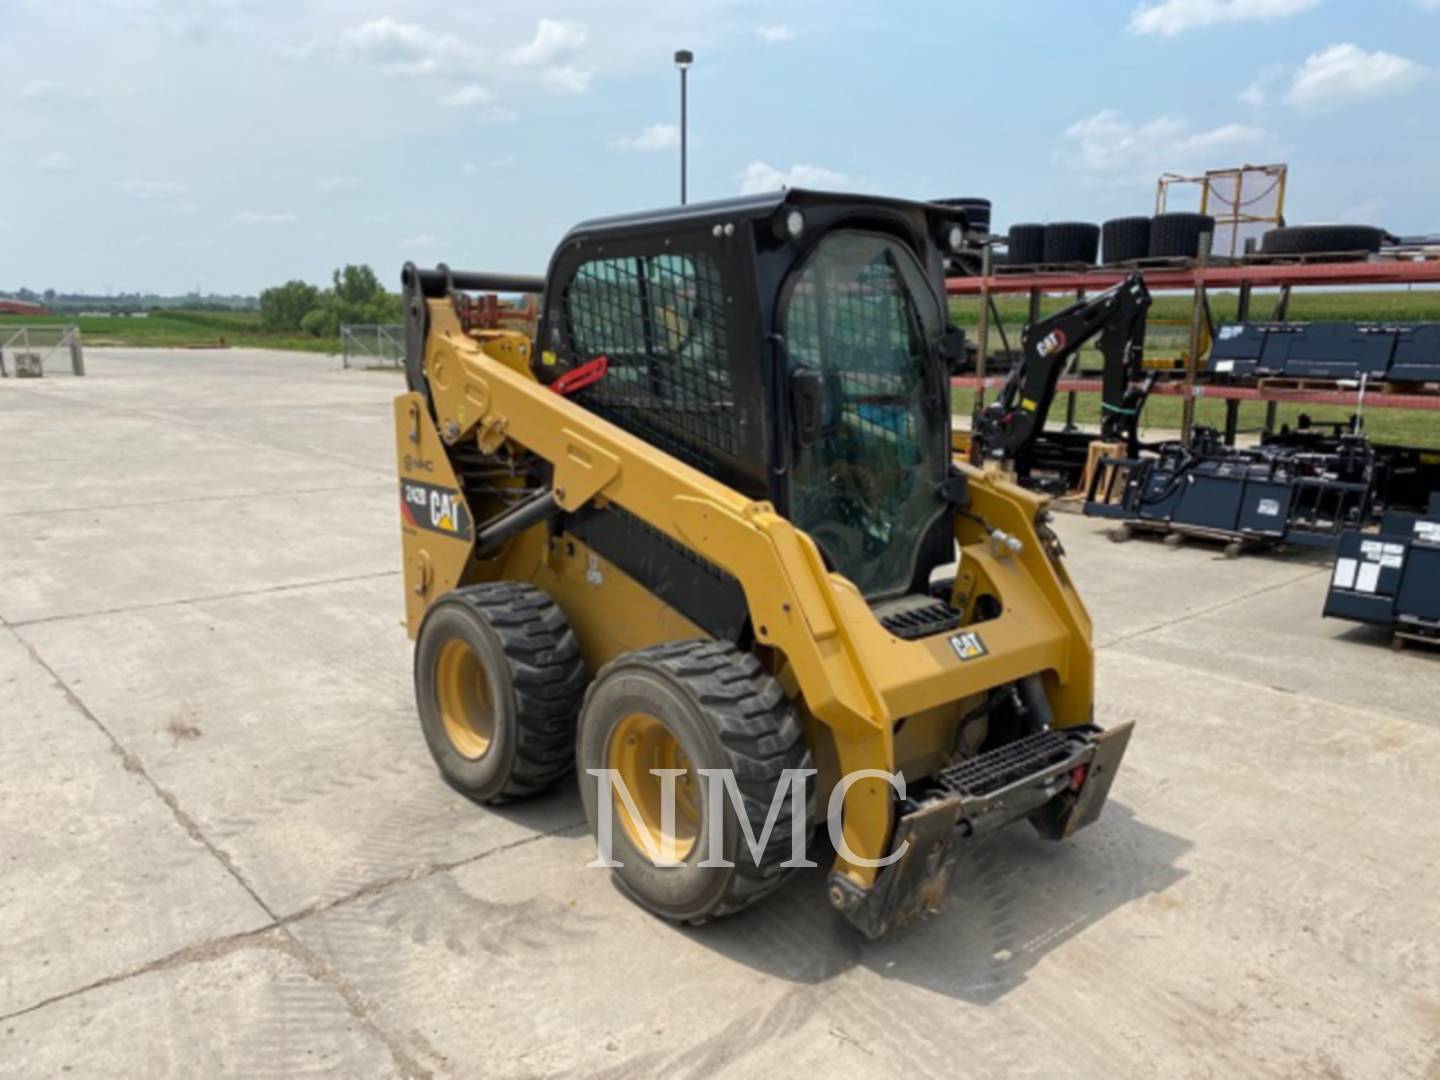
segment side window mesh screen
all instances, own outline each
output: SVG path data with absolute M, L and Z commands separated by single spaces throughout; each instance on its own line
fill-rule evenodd
M 823 425 L 828 429 L 839 422 L 863 436 L 883 436 L 893 443 L 897 468 L 911 468 L 919 461 L 915 411 L 906 408 L 925 351 L 908 291 L 893 264 L 878 257 L 854 274 L 840 272 L 826 260 L 815 260 L 796 284 L 787 313 L 786 340 L 792 366 L 821 370 L 830 379 Z
M 719 268 L 704 254 L 670 254 L 594 260 L 581 264 L 564 289 L 563 306 L 570 328 L 571 354 L 564 359 L 570 367 L 603 355 L 610 361 L 606 377 L 576 393 L 575 400 L 622 427 L 694 460 L 708 461 L 716 451 L 732 455 L 738 451 L 737 417 L 731 378 L 725 296 Z

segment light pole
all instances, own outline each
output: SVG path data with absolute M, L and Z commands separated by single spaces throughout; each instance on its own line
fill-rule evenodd
M 687 200 L 687 71 L 695 59 L 691 50 L 677 50 L 674 55 L 674 62 L 680 73 L 680 204 L 685 205 Z

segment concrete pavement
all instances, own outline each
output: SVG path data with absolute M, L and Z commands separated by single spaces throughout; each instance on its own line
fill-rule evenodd
M 586 863 L 593 853 L 572 786 L 502 810 L 476 808 L 439 782 L 417 729 L 403 629 L 389 403 L 400 382 L 394 373 L 342 371 L 334 358 L 269 353 L 89 350 L 89 377 L 0 383 L 0 1076 L 752 1076 L 764 1069 L 866 1076 L 1440 1077 L 1440 805 L 1440 655 L 1391 652 L 1379 634 L 1318 618 L 1327 570 L 1313 560 L 1257 556 L 1229 563 L 1211 548 L 1108 543 L 1098 522 L 1060 516 L 1072 570 L 1096 618 L 1100 719 L 1140 722 L 1103 820 L 1068 845 L 1045 845 L 1018 826 L 971 850 L 941 915 L 878 944 L 864 944 L 825 906 L 822 870 L 804 872 L 757 909 L 706 928 L 676 929 L 642 914 Z

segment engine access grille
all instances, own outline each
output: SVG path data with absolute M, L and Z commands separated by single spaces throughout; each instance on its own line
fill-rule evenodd
M 915 640 L 953 630 L 961 624 L 962 613 L 941 599 L 930 599 L 923 602 L 898 604 L 891 610 L 882 610 L 878 612 L 882 626 L 888 631 L 903 640 Z
M 1083 745 L 1080 741 L 1062 731 L 1047 731 L 1031 735 L 942 770 L 938 778 L 945 788 L 969 798 L 981 798 L 1009 785 L 1073 758 Z
M 566 365 L 579 365 L 602 355 L 610 360 L 606 377 L 575 394 L 575 400 L 620 426 L 669 448 L 696 451 L 738 452 L 739 430 L 733 390 L 725 291 L 719 267 L 711 257 L 697 252 L 598 259 L 582 263 L 564 288 L 563 301 L 571 345 Z

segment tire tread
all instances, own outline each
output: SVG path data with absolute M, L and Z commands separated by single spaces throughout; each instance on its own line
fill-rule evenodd
M 480 584 L 456 589 L 448 596 L 465 604 L 487 623 L 498 639 L 509 664 L 516 709 L 516 753 L 509 778 L 494 802 L 536 794 L 568 773 L 573 766 L 576 719 L 587 679 L 578 643 L 562 611 L 546 593 L 529 583 L 506 581 Z
M 760 834 L 774 794 L 787 769 L 811 769 L 811 755 L 799 717 L 781 687 L 753 655 L 723 641 L 693 640 L 667 643 L 627 653 L 601 668 L 586 694 L 586 708 L 592 691 L 613 671 L 631 666 L 657 670 L 695 700 L 709 715 L 736 779 L 753 835 Z M 728 915 L 756 902 L 782 886 L 792 868 L 780 865 L 789 857 L 793 804 L 786 799 L 758 864 L 749 861 L 748 850 L 742 851 L 725 894 L 704 916 L 690 921 L 697 923 Z

